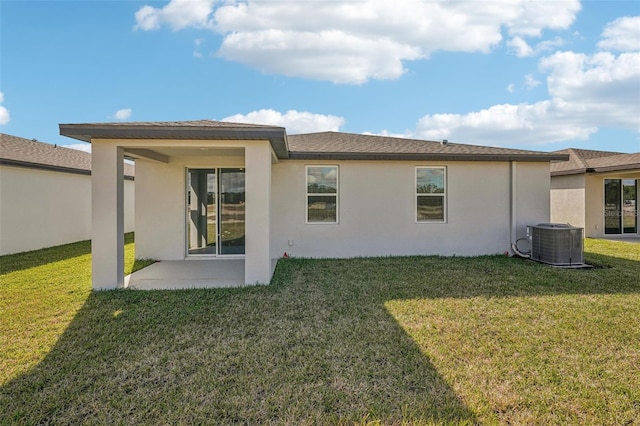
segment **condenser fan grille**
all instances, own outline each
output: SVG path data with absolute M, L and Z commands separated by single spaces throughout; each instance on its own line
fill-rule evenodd
M 531 227 L 531 259 L 552 265 L 563 266 L 569 266 L 583 263 L 583 229 L 566 224 L 541 224 Z

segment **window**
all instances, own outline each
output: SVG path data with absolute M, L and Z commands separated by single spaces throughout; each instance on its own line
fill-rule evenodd
M 307 214 L 307 223 L 338 223 L 338 166 L 307 166 L 306 170 Z
M 446 171 L 445 167 L 416 167 L 416 222 L 444 222 L 446 217 Z

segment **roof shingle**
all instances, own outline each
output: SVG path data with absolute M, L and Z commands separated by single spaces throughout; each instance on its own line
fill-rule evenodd
M 563 162 L 551 162 L 551 175 L 554 176 L 575 174 L 579 174 L 589 172 L 595 172 L 618 171 L 640 169 L 640 153 L 636 153 L 628 154 L 616 152 L 589 150 L 569 148 L 561 151 L 556 151 L 556 153 L 565 153 L 570 155 L 569 161 Z
M 563 160 L 567 158 L 565 154 L 551 154 L 544 152 L 442 142 L 371 135 L 334 132 L 321 132 L 308 134 L 288 135 L 288 142 L 291 158 L 362 159 L 420 159 L 443 160 L 502 160 L 517 159 L 525 161 L 548 161 L 552 159 Z
M 86 174 L 90 174 L 91 170 L 91 154 L 86 152 L 23 138 L 2 133 L 0 133 L 0 164 L 6 164 L 19 166 L 40 168 Z M 135 168 L 129 164 L 125 164 L 124 169 L 125 176 L 133 177 Z
M 60 124 L 60 131 L 62 135 L 86 141 L 96 138 L 147 139 L 226 139 L 269 139 L 279 159 L 366 160 L 425 160 L 448 161 L 536 161 L 568 160 L 568 154 L 554 154 L 545 152 L 439 142 L 383 136 L 334 132 L 326 132 L 292 135 L 287 135 L 284 127 L 239 123 L 232 123 L 209 120 L 166 122 L 137 122 L 70 124 Z

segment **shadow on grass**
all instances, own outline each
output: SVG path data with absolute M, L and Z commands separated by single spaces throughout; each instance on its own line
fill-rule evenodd
M 0 275 L 16 271 L 23 270 L 55 262 L 66 260 L 76 257 L 91 254 L 91 240 L 86 240 L 73 243 L 32 251 L 0 256 Z M 134 233 L 127 233 L 125 236 L 125 244 L 133 243 Z
M 586 271 L 562 270 L 504 257 L 455 258 L 421 257 L 332 260 L 289 259 L 279 263 L 271 286 L 236 289 L 141 292 L 137 291 L 93 292 L 52 351 L 35 368 L 4 385 L 0 392 L 0 424 L 11 423 L 213 423 L 342 424 L 380 420 L 383 424 L 407 421 L 455 424 L 477 424 L 477 417 L 454 392 L 415 343 L 383 306 L 389 300 L 424 298 L 506 297 L 528 295 L 620 293 L 638 292 L 639 262 L 605 256 L 587 255 L 611 268 Z
M 388 424 L 414 419 L 472 425 L 475 419 L 409 337 L 386 312 L 379 300 L 367 298 L 342 300 L 322 281 L 306 281 L 306 264 L 293 261 L 279 266 L 272 286 L 240 289 L 141 292 L 117 291 L 92 293 L 64 334 L 44 360 L 30 371 L 9 382 L 0 391 L 0 406 L 4 407 L 0 423 L 159 423 L 328 424 L 381 420 Z

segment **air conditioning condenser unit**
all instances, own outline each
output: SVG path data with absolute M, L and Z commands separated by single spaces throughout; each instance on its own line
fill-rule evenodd
M 529 227 L 531 243 L 531 259 L 544 263 L 556 266 L 577 266 L 584 265 L 583 252 L 583 228 L 574 227 L 569 224 L 546 223 L 542 223 L 537 225 Z

